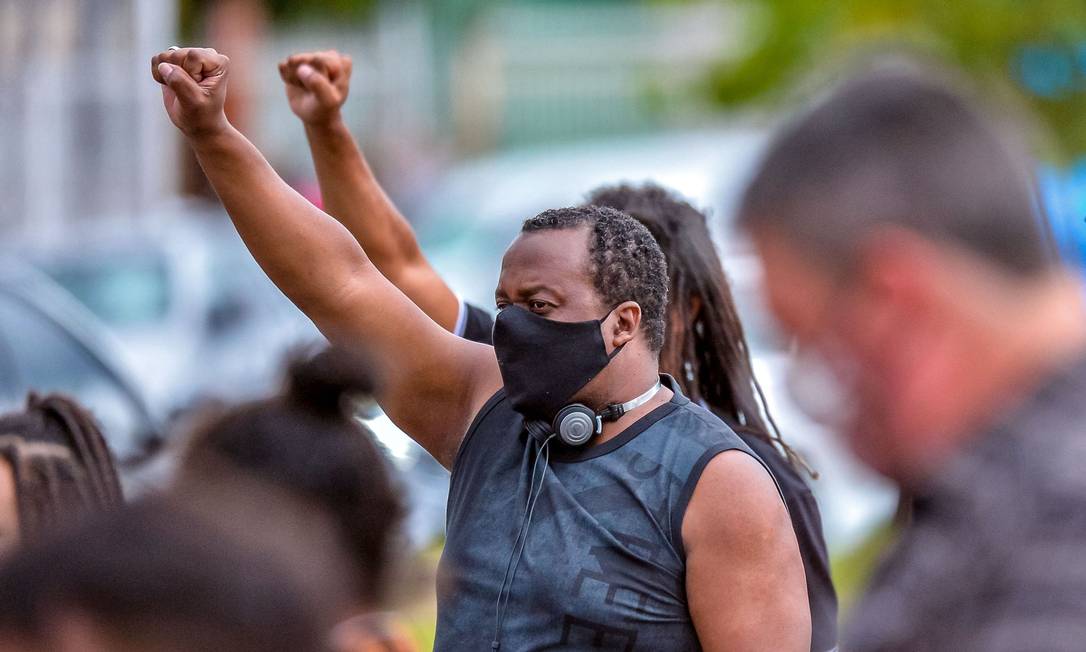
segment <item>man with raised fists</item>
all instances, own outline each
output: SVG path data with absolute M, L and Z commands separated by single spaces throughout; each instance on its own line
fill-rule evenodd
M 439 573 L 436 650 L 498 649 L 731 650 L 809 651 L 810 617 L 803 567 L 789 517 L 773 478 L 750 448 L 723 422 L 685 397 L 674 379 L 658 372 L 667 314 L 667 272 L 659 245 L 643 225 L 615 209 L 589 206 L 549 210 L 525 221 L 521 233 L 505 253 L 497 290 L 493 347 L 459 338 L 434 321 L 384 275 L 352 232 L 312 205 L 282 181 L 255 147 L 230 125 L 222 112 L 230 60 L 210 49 L 177 49 L 156 54 L 151 65 L 171 120 L 183 132 L 246 245 L 273 282 L 332 340 L 367 348 L 379 385 L 374 397 L 392 420 L 452 472 L 446 542 Z M 336 75 L 327 76 L 331 87 L 315 85 L 303 65 L 286 68 L 314 98 L 336 99 Z M 321 109 L 298 92 L 296 106 L 308 117 Z

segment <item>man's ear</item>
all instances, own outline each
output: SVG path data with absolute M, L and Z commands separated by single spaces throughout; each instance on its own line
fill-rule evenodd
M 633 339 L 639 332 L 642 315 L 640 305 L 634 301 L 625 301 L 615 308 L 604 324 L 604 341 L 610 343 L 610 351 L 624 345 Z
M 942 264 L 938 249 L 929 242 L 907 229 L 889 226 L 881 228 L 864 240 L 859 246 L 860 251 L 858 277 L 861 288 L 870 300 L 872 310 L 895 312 L 891 317 L 898 323 L 907 317 L 918 318 L 924 316 L 932 307 L 941 279 Z

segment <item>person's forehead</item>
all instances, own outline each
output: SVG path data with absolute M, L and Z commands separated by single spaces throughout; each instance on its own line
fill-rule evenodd
M 532 285 L 568 286 L 589 284 L 588 272 L 588 228 L 571 228 L 529 232 L 520 234 L 508 248 L 503 259 L 500 284 L 521 287 Z

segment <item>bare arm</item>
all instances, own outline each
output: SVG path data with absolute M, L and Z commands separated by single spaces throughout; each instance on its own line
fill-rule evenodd
M 410 225 L 384 192 L 343 120 L 339 110 L 348 95 L 352 64 L 350 58 L 334 51 L 295 54 L 278 64 L 292 110 L 303 121 L 314 162 L 325 210 L 346 227 L 365 250 L 373 263 L 384 275 L 442 327 L 450 331 L 455 327 L 460 309 L 459 300 L 425 258 Z
M 183 49 L 159 53 L 152 61 L 153 74 L 163 85 L 163 100 L 171 119 L 183 132 L 247 246 L 269 277 L 330 339 L 366 349 L 382 381 L 376 397 L 391 419 L 445 465 L 449 467 L 463 434 L 475 411 L 501 384 L 492 349 L 457 338 L 438 326 L 380 274 L 348 231 L 295 192 L 281 180 L 257 149 L 227 122 L 223 110 L 229 59 L 208 49 Z
M 717 456 L 707 465 L 695 489 L 683 521 L 682 534 L 687 556 L 687 589 L 690 612 L 703 649 L 710 652 L 726 650 L 736 652 L 771 650 L 783 652 L 807 652 L 810 648 L 810 615 L 804 572 L 796 539 L 784 504 L 769 473 L 753 457 L 738 451 L 728 451 Z

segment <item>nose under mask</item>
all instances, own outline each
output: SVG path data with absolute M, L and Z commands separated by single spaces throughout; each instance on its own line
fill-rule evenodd
M 602 371 L 622 347 L 608 355 L 601 331 L 602 323 L 614 309 L 601 319 L 577 322 L 564 322 L 547 319 L 517 306 L 509 306 L 498 313 L 493 328 L 493 343 L 505 389 L 514 409 L 527 418 L 550 422 L 557 413 L 570 402 L 573 396 Z

